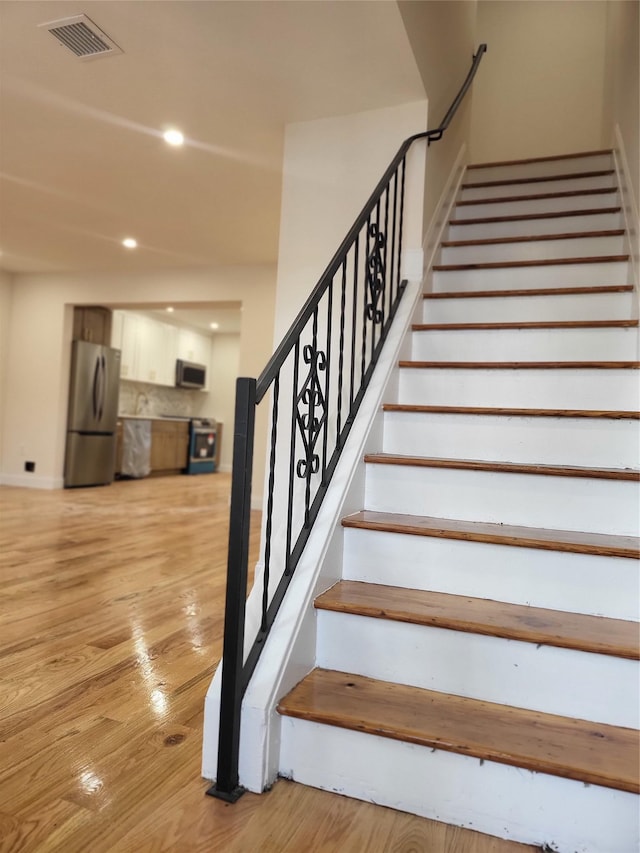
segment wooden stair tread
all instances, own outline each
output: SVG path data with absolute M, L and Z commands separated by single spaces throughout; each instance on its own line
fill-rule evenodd
M 483 415 L 494 416 L 519 417 L 577 418 L 622 420 L 627 419 L 636 420 L 640 419 L 640 412 L 627 410 L 601 410 L 541 409 L 519 408 L 441 406 L 410 404 L 397 404 L 389 403 L 382 406 L 384 412 L 400 412 L 434 414 Z
M 581 209 L 577 209 L 566 211 L 553 211 L 542 213 L 518 214 L 500 216 L 463 219 L 450 219 L 448 224 L 453 226 L 483 224 L 504 223 L 520 221 L 527 221 L 541 219 L 547 219 L 564 218 L 578 216 L 594 216 L 602 214 L 614 214 L 622 212 L 620 206 L 612 207 Z
M 628 253 L 618 255 L 588 256 L 576 257 L 510 261 L 481 262 L 457 264 L 443 264 L 433 265 L 433 271 L 457 271 L 494 269 L 536 267 L 559 266 L 585 264 L 626 262 L 630 259 Z
M 527 329 L 556 329 L 560 330 L 592 328 L 638 328 L 639 320 L 581 320 L 579 321 L 523 321 L 468 323 L 417 323 L 412 325 L 412 331 L 437 331 L 446 330 L 453 331 L 476 330 L 504 330 Z
M 364 510 L 343 518 L 341 523 L 343 527 L 363 529 L 407 535 L 416 535 L 519 547 L 635 559 L 640 559 L 640 538 L 607 534 L 570 531 L 473 521 Z
M 315 600 L 315 607 L 319 609 L 472 633 L 636 660 L 640 660 L 640 630 L 636 622 L 520 605 L 473 597 L 369 583 L 341 580 Z
M 640 361 L 587 361 L 571 362 L 567 361 L 557 362 L 553 361 L 533 362 L 451 362 L 439 361 L 435 362 L 408 360 L 401 360 L 398 367 L 413 369 L 453 369 L 457 368 L 464 369 L 639 369 Z
M 281 714 L 488 760 L 597 785 L 633 792 L 639 791 L 637 732 L 631 729 L 573 719 L 381 681 L 354 674 L 315 669 L 279 702 L 278 710 Z
M 613 153 L 612 149 L 599 150 L 580 152 L 558 155 L 503 161 L 487 162 L 476 164 L 468 164 L 467 170 L 489 168 L 499 166 L 505 166 L 520 165 L 544 162 L 551 162 L 561 160 L 569 160 L 595 156 L 611 155 Z
M 488 181 L 466 182 L 462 183 L 461 188 L 463 189 L 507 186 L 517 184 L 524 184 L 539 183 L 569 180 L 575 180 L 599 177 L 612 176 L 616 173 L 614 169 L 608 169 L 604 170 L 597 170 L 585 172 L 567 173 L 555 175 L 550 175 L 504 179 Z
M 607 230 L 557 233 L 550 234 L 487 238 L 468 240 L 442 241 L 440 245 L 446 248 L 453 248 L 473 246 L 481 246 L 538 242 L 550 242 L 550 241 L 624 236 L 624 229 L 613 229 Z
M 430 468 L 437 468 L 534 475 L 572 477 L 595 479 L 604 479 L 640 482 L 640 471 L 631 469 L 611 469 L 574 466 L 563 466 L 537 463 L 533 464 L 479 460 L 421 457 L 384 453 L 365 454 L 364 461 L 369 464 L 378 464 Z
M 595 195 L 614 194 L 618 191 L 616 187 L 610 188 L 602 188 L 564 191 L 521 195 L 515 196 L 494 197 L 470 200 L 464 200 L 455 202 L 455 207 L 476 205 L 508 203 L 517 201 L 546 200 L 558 198 L 562 198 L 579 197 L 589 195 Z
M 433 292 L 423 294 L 423 299 L 452 299 L 498 297 L 532 296 L 583 295 L 610 293 L 633 292 L 633 285 L 616 285 L 612 286 L 586 286 L 543 288 L 526 288 L 503 290 L 461 291 Z

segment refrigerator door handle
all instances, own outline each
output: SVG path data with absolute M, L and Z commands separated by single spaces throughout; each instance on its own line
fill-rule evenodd
M 92 391 L 92 397 L 93 413 L 94 419 L 98 419 L 99 406 L 100 380 L 100 358 L 96 357 L 93 380 Z
M 102 420 L 104 413 L 104 408 L 106 388 L 106 361 L 104 355 L 100 356 L 101 366 L 100 396 L 99 409 L 99 419 Z

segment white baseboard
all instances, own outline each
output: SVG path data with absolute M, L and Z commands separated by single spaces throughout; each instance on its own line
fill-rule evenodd
M 27 473 L 25 474 L 0 474 L 0 485 L 50 490 L 64 488 L 64 482 L 62 477 L 40 477 Z

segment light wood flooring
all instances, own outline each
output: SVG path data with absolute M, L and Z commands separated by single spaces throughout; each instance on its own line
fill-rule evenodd
M 537 850 L 282 781 L 264 795 L 247 794 L 233 807 L 205 795 L 208 784 L 199 777 L 204 696 L 221 653 L 226 562 L 229 474 L 119 482 L 104 488 L 52 491 L 0 487 L 0 851 L 44 853 L 207 851 L 297 853 L 312 851 L 471 853 L 521 853 Z M 252 519 L 252 563 L 256 559 L 260 520 L 257 512 Z

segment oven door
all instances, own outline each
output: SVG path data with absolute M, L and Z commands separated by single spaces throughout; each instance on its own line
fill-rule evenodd
M 215 429 L 210 426 L 205 427 L 192 427 L 192 430 L 189 450 L 188 473 L 210 472 L 215 470 L 216 436 Z

